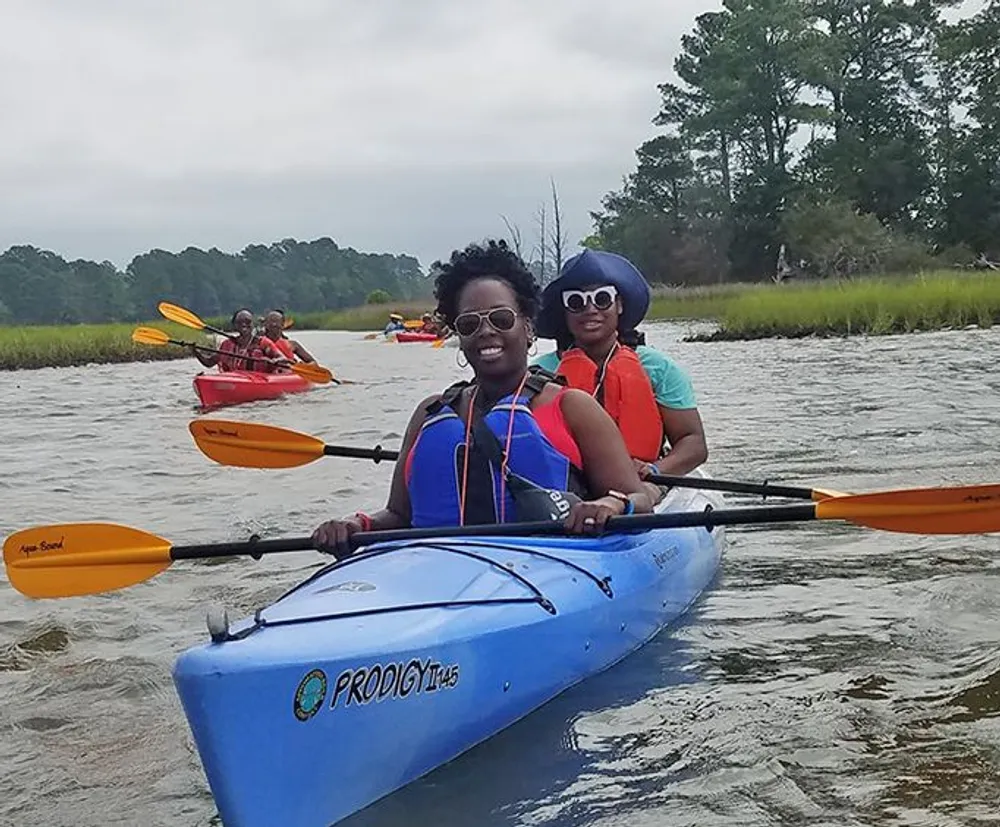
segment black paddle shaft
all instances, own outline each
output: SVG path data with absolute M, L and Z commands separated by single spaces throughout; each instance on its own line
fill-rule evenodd
M 647 480 L 657 485 L 719 491 L 796 499 L 813 500 L 813 489 L 792 486 L 772 485 L 768 483 L 757 484 L 686 476 L 652 475 Z M 332 445 L 325 445 L 323 451 L 324 455 L 360 459 L 372 459 L 376 464 L 383 460 L 396 461 L 400 452 L 390 449 L 384 449 L 379 444 L 371 449 Z
M 391 449 L 384 449 L 378 444 L 374 449 L 356 448 L 346 446 L 324 445 L 323 453 L 327 456 L 335 456 L 348 458 L 367 459 L 373 460 L 376 464 L 383 460 L 393 461 L 397 460 L 399 456 L 399 452 Z
M 634 515 L 614 517 L 607 522 L 607 531 L 630 532 L 669 528 L 702 527 L 710 530 L 717 526 L 798 522 L 816 519 L 816 505 L 809 504 L 752 508 L 708 510 L 697 512 Z M 580 536 L 567 534 L 561 520 L 537 522 L 399 529 L 356 533 L 351 536 L 351 545 L 355 549 L 377 543 L 464 537 L 500 537 L 550 535 Z M 171 547 L 170 555 L 173 560 L 249 555 L 256 558 L 266 554 L 315 550 L 311 536 L 285 539 L 261 540 L 255 538 L 242 542 Z
M 266 357 L 254 357 L 246 355 L 228 353 L 221 350 L 200 345 L 196 343 L 179 341 L 181 340 L 168 339 L 167 343 L 185 347 L 194 347 L 200 350 L 227 356 L 234 359 L 241 359 L 247 361 L 255 361 L 272 363 L 276 360 Z
M 801 487 L 777 485 L 766 483 L 759 484 L 684 476 L 652 475 L 647 480 L 657 485 L 724 491 L 732 493 L 739 493 L 796 499 L 812 500 L 814 493 L 812 489 Z

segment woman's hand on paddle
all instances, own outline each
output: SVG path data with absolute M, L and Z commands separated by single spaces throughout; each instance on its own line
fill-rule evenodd
M 342 559 L 351 555 L 353 551 L 350 544 L 349 540 L 352 535 L 363 530 L 360 520 L 352 516 L 338 520 L 330 520 L 320 525 L 312 534 L 312 540 L 316 549 L 324 553 L 332 554 L 338 559 Z
M 633 460 L 635 467 L 640 479 L 644 481 L 652 475 L 656 475 L 660 474 L 660 470 L 652 463 L 633 458 Z
M 624 509 L 621 503 L 614 498 L 606 497 L 595 500 L 577 503 L 573 506 L 564 523 L 567 532 L 579 534 L 597 534 L 603 531 L 607 522 L 611 517 L 620 516 Z

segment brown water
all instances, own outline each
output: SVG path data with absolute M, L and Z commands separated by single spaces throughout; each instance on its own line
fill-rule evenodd
M 825 522 L 732 531 L 720 579 L 684 621 L 611 671 L 586 682 L 475 750 L 345 822 L 350 825 L 696 825 L 996 825 L 1000 801 L 1000 537 L 938 537 L 889 534 Z M 206 637 L 204 611 L 215 603 L 235 617 L 262 605 L 319 564 L 318 554 L 306 553 L 220 564 L 178 564 L 148 583 L 103 596 L 33 602 L 0 581 L 0 825 L 210 825 L 218 819 L 169 676 L 176 654 Z M 699 344 L 680 343 L 686 327 L 650 326 L 650 340 L 678 358 L 693 374 L 712 449 L 709 468 L 717 477 L 809 483 L 848 490 L 997 481 L 1000 379 L 995 368 L 1000 329 L 852 340 Z M 108 520 L 142 527 L 179 543 L 300 535 L 325 518 L 382 503 L 389 466 L 331 458 L 289 471 L 252 471 L 215 466 L 197 451 L 185 427 L 193 415 L 192 364 L 181 362 L 0 373 L 0 535 L 39 523 Z M 310 350 L 341 375 L 364 382 L 214 414 L 287 426 L 342 444 L 395 446 L 415 401 L 461 376 L 452 348 L 363 342 L 357 334 L 300 333 Z

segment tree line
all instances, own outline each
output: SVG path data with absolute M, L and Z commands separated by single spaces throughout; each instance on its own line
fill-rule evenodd
M 674 67 L 679 82 L 660 84 L 661 104 L 653 122 L 663 129 L 636 150 L 636 168 L 592 215 L 595 231 L 583 244 L 620 252 L 634 260 L 651 281 L 670 284 L 779 278 L 788 274 L 843 276 L 873 272 L 910 271 L 929 265 L 986 265 L 1000 254 L 1000 0 L 990 0 L 974 15 L 948 21 L 945 13 L 961 0 L 723 0 L 721 11 L 701 14 L 682 42 Z
M 108 261 L 100 263 L 84 260 L 68 261 L 55 253 L 30 246 L 13 246 L 0 255 L 0 324 L 59 324 L 141 320 L 155 316 L 158 302 L 166 300 L 185 306 L 201 316 L 227 316 L 244 305 L 260 313 L 271 308 L 289 308 L 302 311 L 329 310 L 361 305 L 376 290 L 398 301 L 428 296 L 431 288 L 416 258 L 406 255 L 362 253 L 350 248 L 341 248 L 328 237 L 306 242 L 288 239 L 268 245 L 254 244 L 235 254 L 190 247 L 177 254 L 158 249 L 136 256 L 123 272 Z

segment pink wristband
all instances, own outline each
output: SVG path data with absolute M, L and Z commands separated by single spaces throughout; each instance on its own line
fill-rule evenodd
M 367 532 L 371 531 L 372 527 L 372 518 L 364 512 L 359 511 L 354 514 L 355 517 L 361 525 L 362 531 Z

